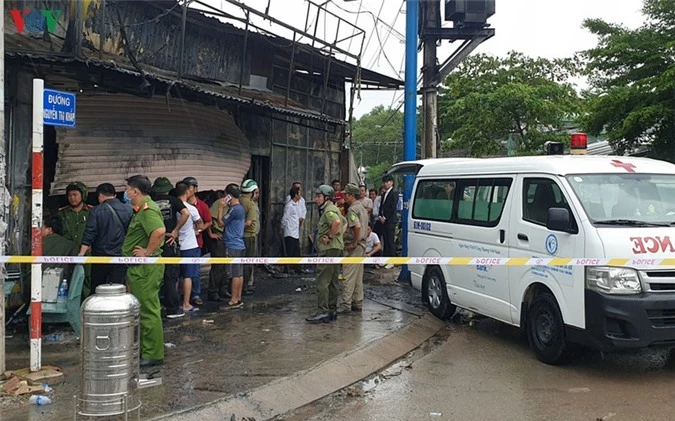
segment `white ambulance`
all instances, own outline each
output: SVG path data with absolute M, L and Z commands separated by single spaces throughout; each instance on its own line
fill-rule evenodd
M 536 357 L 545 363 L 556 364 L 569 360 L 578 344 L 602 350 L 655 346 L 675 346 L 675 181 L 675 164 L 644 158 L 597 156 L 544 156 L 483 159 L 438 159 L 398 163 L 388 173 L 417 172 L 409 210 L 408 256 L 432 258 L 420 261 L 428 264 L 409 265 L 412 285 L 420 290 L 432 313 L 441 318 L 450 317 L 458 306 L 524 329 Z M 489 265 L 439 265 L 431 263 L 438 257 L 535 258 L 585 258 L 582 266 L 547 266 Z M 599 265 L 597 259 L 631 259 L 612 266 Z

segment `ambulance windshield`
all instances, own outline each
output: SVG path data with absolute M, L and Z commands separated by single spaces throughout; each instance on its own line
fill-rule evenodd
M 675 175 L 670 175 L 635 173 L 628 174 L 580 174 L 570 175 L 566 177 L 572 188 L 582 204 L 591 222 L 602 225 L 643 226 L 649 224 L 655 224 L 667 226 L 671 225 L 675 226 Z

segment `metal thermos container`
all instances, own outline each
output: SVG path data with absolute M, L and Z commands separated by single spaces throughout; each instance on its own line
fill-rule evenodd
M 81 338 L 81 378 L 78 414 L 84 416 L 111 416 L 123 414 L 140 408 L 138 385 L 139 380 L 140 340 L 140 302 L 132 295 L 127 293 L 124 285 L 109 284 L 97 286 L 95 294 L 88 297 L 82 305 L 81 314 L 82 333 Z

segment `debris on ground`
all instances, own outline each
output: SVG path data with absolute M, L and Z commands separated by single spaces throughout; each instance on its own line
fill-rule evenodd
M 51 392 L 53 389 L 46 384 L 32 385 L 26 380 L 24 380 L 12 372 L 7 372 L 1 377 L 7 379 L 0 383 L 0 395 L 7 396 L 16 396 L 29 394 L 33 395 L 47 393 Z
M 169 349 L 174 348 L 176 348 L 176 344 L 172 343 L 165 343 L 165 347 Z
M 214 323 L 214 320 L 208 320 L 204 319 L 202 322 L 203 325 L 209 325 Z

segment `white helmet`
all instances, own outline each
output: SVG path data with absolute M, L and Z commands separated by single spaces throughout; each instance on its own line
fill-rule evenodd
M 255 181 L 251 179 L 247 179 L 242 183 L 241 187 L 241 191 L 245 193 L 249 193 L 253 192 L 258 189 L 258 185 Z

